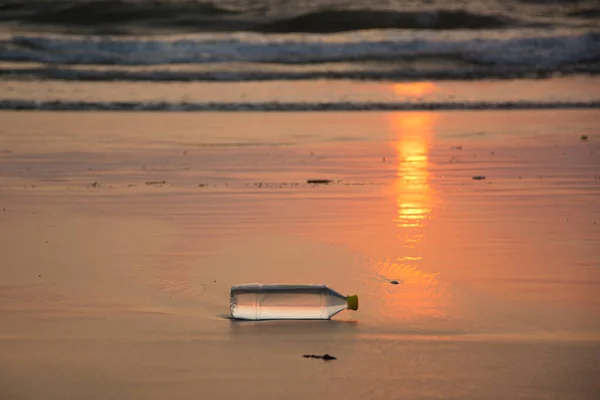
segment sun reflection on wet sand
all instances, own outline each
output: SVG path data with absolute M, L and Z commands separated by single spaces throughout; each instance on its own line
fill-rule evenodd
M 394 186 L 397 197 L 398 215 L 396 221 L 398 228 L 412 228 L 421 227 L 431 210 L 428 163 L 428 150 L 429 140 L 435 120 L 435 115 L 426 113 L 411 113 L 409 114 L 392 114 L 389 121 L 396 138 L 394 145 L 397 154 L 398 164 L 396 174 L 397 178 Z M 414 234 L 411 240 L 419 239 Z
M 434 199 L 434 191 L 430 183 L 429 160 L 429 151 L 430 141 L 435 129 L 436 114 L 428 112 L 402 112 L 391 114 L 387 119 L 393 139 L 391 143 L 395 150 L 397 162 L 396 177 L 393 187 L 393 194 L 396 205 L 396 214 L 393 219 L 398 231 L 397 237 L 401 245 L 396 258 L 377 260 L 374 267 L 377 273 L 383 280 L 393 283 L 397 282 L 399 286 L 390 286 L 385 295 L 386 306 L 380 312 L 387 317 L 408 320 L 423 317 L 438 317 L 447 316 L 448 299 L 446 295 L 447 286 L 438 278 L 438 274 L 423 270 L 424 255 L 421 244 L 426 239 L 428 222 L 431 218 Z M 433 83 L 424 82 L 409 84 L 394 84 L 393 89 L 396 94 L 418 96 L 430 93 L 436 89 Z
M 430 82 L 413 82 L 411 83 L 397 83 L 392 85 L 392 88 L 395 94 L 399 96 L 419 97 L 435 92 L 437 89 L 434 83 Z

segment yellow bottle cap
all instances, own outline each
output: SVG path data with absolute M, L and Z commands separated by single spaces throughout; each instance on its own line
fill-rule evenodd
M 347 309 L 354 310 L 354 311 L 358 310 L 358 305 L 359 305 L 358 301 L 358 297 L 357 295 L 347 296 Z

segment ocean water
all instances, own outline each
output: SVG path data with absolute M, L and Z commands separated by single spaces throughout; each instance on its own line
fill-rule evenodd
M 355 0 L 295 1 L 277 0 L 241 0 L 219 1 L 173 0 L 37 0 L 30 1 L 0 0 L 0 78 L 5 79 L 92 81 L 114 80 L 131 81 L 219 81 L 336 79 L 397 81 L 408 80 L 446 80 L 511 79 L 600 73 L 600 9 L 595 1 L 478 0 L 448 1 L 437 0 L 364 2 Z

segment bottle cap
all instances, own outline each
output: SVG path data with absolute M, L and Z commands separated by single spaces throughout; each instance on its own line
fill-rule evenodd
M 347 309 L 354 310 L 354 311 L 358 310 L 358 305 L 359 305 L 358 301 L 358 297 L 357 295 L 347 296 Z

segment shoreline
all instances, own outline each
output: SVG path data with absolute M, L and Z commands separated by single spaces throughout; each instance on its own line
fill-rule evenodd
M 504 109 L 521 108 L 525 109 L 560 108 L 600 108 L 600 92 L 595 88 L 600 86 L 600 77 L 567 77 L 540 80 L 534 79 L 502 81 L 487 80 L 466 82 L 456 81 L 374 82 L 317 80 L 313 81 L 223 82 L 199 82 L 179 83 L 157 82 L 108 82 L 104 83 L 49 81 L 0 81 L 0 109 L 46 109 L 51 110 L 70 109 L 174 111 L 248 110 L 267 111 L 306 111 L 319 110 L 336 111 L 387 110 Z
M 144 103 L 128 102 L 113 102 L 109 103 L 93 102 L 42 101 L 0 100 L 0 111 L 33 111 L 80 112 L 84 111 L 145 112 L 387 112 L 394 111 L 398 112 L 425 111 L 474 111 L 549 110 L 600 109 L 600 100 L 585 102 L 541 102 L 537 103 L 520 101 L 489 103 L 484 102 L 470 103 L 337 103 L 282 103 L 278 102 L 260 103 L 253 102 L 243 103 L 175 103 L 153 102 Z

